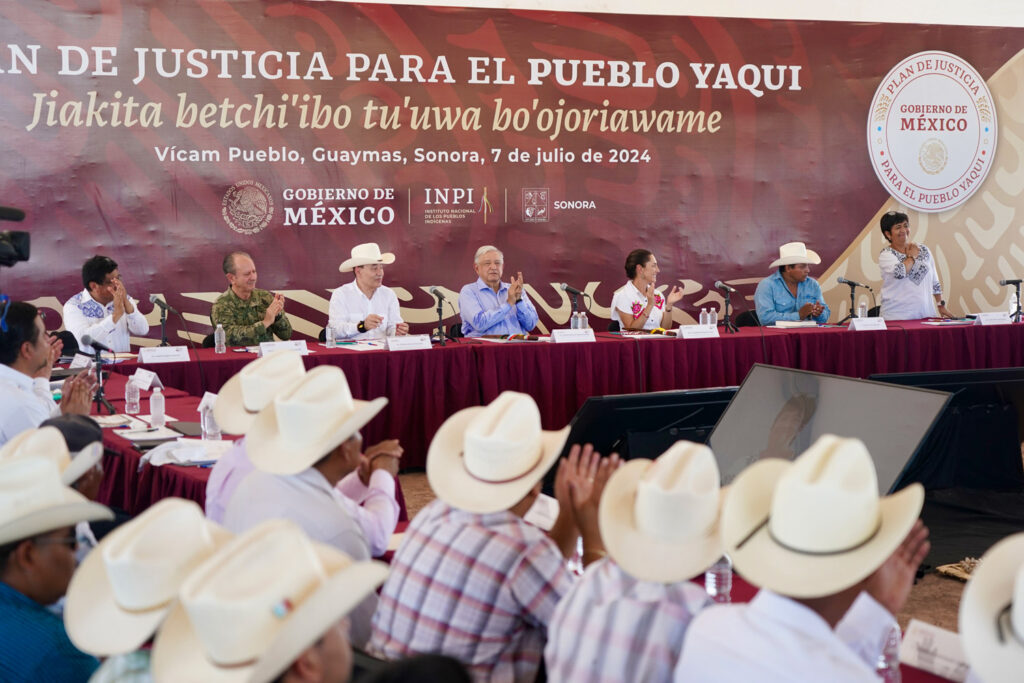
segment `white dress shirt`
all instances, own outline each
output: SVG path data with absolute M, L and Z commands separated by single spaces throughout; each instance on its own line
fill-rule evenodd
M 828 681 L 832 683 L 878 683 L 874 667 L 886 636 L 895 622 L 891 614 L 865 592 L 860 594 L 834 631 L 822 617 L 808 607 L 786 597 L 762 589 L 749 604 L 741 605 L 716 605 L 702 611 L 690 624 L 674 677 L 674 681 L 714 681 L 718 683 L 777 683 L 803 681 Z
M 355 280 L 335 289 L 330 300 L 328 325 L 335 330 L 336 339 L 358 339 L 381 338 L 386 334 L 393 337 L 397 323 L 403 322 L 397 297 L 391 289 L 382 285 L 375 290 L 369 299 L 358 287 Z M 358 332 L 358 324 L 371 314 L 380 315 L 383 319 L 379 327 L 364 333 Z
M 124 315 L 115 323 L 113 319 L 114 301 L 104 305 L 94 300 L 88 290 L 83 290 L 67 301 L 63 308 L 63 320 L 65 328 L 73 334 L 78 342 L 81 350 L 86 353 L 93 352 L 92 348 L 82 344 L 82 338 L 87 335 L 117 352 L 130 352 L 130 337 L 133 334 L 141 337 L 149 332 L 149 325 L 139 308 L 136 299 L 130 299 L 134 309 L 133 313 Z
M 48 381 L 42 378 L 34 378 L 5 365 L 0 365 L 0 447 L 16 435 L 26 430 L 36 428 L 45 420 L 60 415 L 60 408 L 53 400 Z
M 357 561 L 370 559 L 371 553 L 361 528 L 349 510 L 352 503 L 334 489 L 319 471 L 312 467 L 293 475 L 276 475 L 256 469 L 247 475 L 230 498 L 224 518 L 224 526 L 233 533 L 241 533 L 264 521 L 272 519 L 287 519 L 297 524 L 314 540 L 331 546 L 347 554 Z M 361 647 L 369 640 L 370 622 L 377 605 L 377 598 L 374 592 L 350 614 L 353 646 Z

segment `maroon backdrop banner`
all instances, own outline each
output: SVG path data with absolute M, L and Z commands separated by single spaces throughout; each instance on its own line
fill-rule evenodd
M 310 323 L 296 329 L 311 335 L 325 322 L 328 290 L 351 278 L 336 271 L 353 245 L 373 240 L 398 255 L 385 283 L 403 289 L 403 306 L 415 324 L 429 322 L 435 299 L 425 290 L 433 284 L 453 292 L 474 278 L 471 258 L 480 244 L 493 243 L 505 250 L 506 271 L 522 270 L 548 325 L 565 323 L 566 298 L 551 285 L 564 280 L 592 292 L 598 315 L 625 278 L 621 263 L 632 248 L 648 247 L 658 256 L 664 282 L 685 282 L 684 312 L 715 298 L 710 285 L 718 278 L 752 288 L 784 241 L 805 240 L 830 264 L 846 248 L 887 196 L 868 163 L 864 133 L 869 104 L 884 75 L 905 56 L 924 50 L 953 51 L 987 79 L 1020 48 L 1020 29 L 610 15 L 304 2 L 117 0 L 46 2 L 21 0 L 0 5 L 0 134 L 0 204 L 26 210 L 25 223 L 0 225 L 32 232 L 32 261 L 0 273 L 0 288 L 17 298 L 65 300 L 81 288 L 80 265 L 93 252 L 115 257 L 134 297 L 160 292 L 202 326 L 211 296 L 227 287 L 219 266 L 225 252 L 241 247 L 254 255 L 262 287 L 294 293 L 288 312 Z

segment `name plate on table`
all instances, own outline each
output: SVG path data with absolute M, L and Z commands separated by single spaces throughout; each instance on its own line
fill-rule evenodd
M 551 333 L 551 338 L 552 342 L 557 343 L 595 342 L 596 340 L 592 327 L 582 329 L 554 329 Z
M 692 339 L 719 338 L 719 333 L 717 325 L 684 325 L 678 328 L 678 337 L 684 339 Z
M 387 337 L 384 341 L 384 345 L 388 347 L 388 351 L 411 351 L 415 349 L 430 349 L 430 334 L 408 334 L 400 337 Z
M 940 677 L 961 683 L 966 680 L 969 669 L 963 650 L 959 634 L 912 618 L 908 626 L 899 649 L 899 658 L 901 662 L 934 674 Z
M 93 359 L 86 355 L 76 354 L 69 364 L 69 369 L 80 369 L 91 368 L 94 363 Z
M 878 330 L 886 330 L 887 328 L 884 318 L 878 317 L 867 317 L 861 318 L 859 317 L 850 319 L 848 330 L 855 331 Z
M 189 349 L 185 346 L 168 346 L 166 347 L 144 347 L 140 348 L 138 359 L 140 363 L 150 364 L 151 363 L 186 362 L 190 360 Z
M 153 387 L 157 387 L 164 388 L 159 378 L 156 373 L 142 368 L 137 368 L 135 372 L 131 377 L 131 381 L 135 383 L 141 390 L 148 391 Z
M 285 341 L 263 342 L 259 344 L 259 356 L 262 357 L 276 351 L 287 350 L 297 351 L 303 355 L 308 355 L 309 351 L 305 340 L 291 340 Z
M 1007 312 L 1003 311 L 989 312 L 978 313 L 975 319 L 975 325 L 1005 325 L 1012 324 L 1012 320 Z

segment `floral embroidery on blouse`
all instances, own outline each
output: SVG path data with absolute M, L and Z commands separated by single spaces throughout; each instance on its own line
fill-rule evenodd
M 930 259 L 930 253 L 926 246 L 919 245 L 920 253 L 909 273 L 906 272 L 906 268 L 902 261 L 907 256 L 891 247 L 885 247 L 897 257 L 897 264 L 894 268 L 893 273 L 897 279 L 902 279 L 907 276 L 914 284 L 920 285 L 927 274 L 928 270 L 928 263 Z
M 633 319 L 638 319 L 643 313 L 645 306 L 642 302 L 633 302 L 631 307 Z M 663 308 L 664 303 L 664 299 L 661 295 L 656 293 L 654 297 L 655 303 L 655 307 L 659 309 Z

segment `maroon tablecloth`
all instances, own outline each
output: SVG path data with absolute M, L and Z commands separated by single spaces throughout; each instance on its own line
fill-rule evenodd
M 152 466 L 147 463 L 140 468 L 142 455 L 129 440 L 119 436 L 116 429 L 104 429 L 104 474 L 98 498 L 100 502 L 120 508 L 133 515 L 140 513 L 154 503 L 166 497 L 179 497 L 191 500 L 205 508 L 206 485 L 212 469 L 205 467 L 189 467 L 173 465 Z M 200 399 L 191 395 L 166 399 L 166 413 L 170 416 L 187 421 L 193 421 L 197 416 L 196 412 Z M 400 484 L 396 484 L 396 498 L 400 508 L 400 520 L 408 520 L 406 507 Z M 147 401 L 143 401 L 142 412 L 148 413 Z

